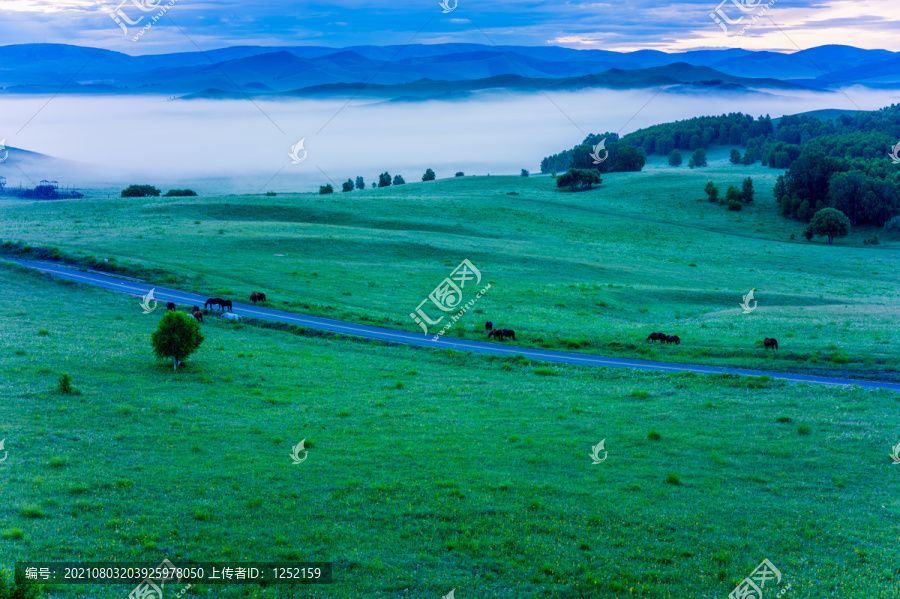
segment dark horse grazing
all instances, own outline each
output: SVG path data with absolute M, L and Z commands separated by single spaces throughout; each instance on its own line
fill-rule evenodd
M 764 349 L 769 349 L 767 348 L 772 347 L 773 351 L 778 349 L 778 343 L 776 339 L 774 338 L 765 338 L 764 341 Z
M 176 310 L 176 304 L 173 302 L 168 302 L 166 308 L 167 306 L 167 310 L 173 311 Z
M 488 338 L 494 337 L 498 340 L 502 341 L 503 340 L 502 329 L 492 329 L 488 334 Z
M 658 340 L 662 343 L 666 342 L 667 336 L 665 333 L 651 333 L 646 340 L 652 343 L 653 340 Z
M 667 344 L 671 343 L 675 343 L 677 345 L 681 344 L 680 343 L 680 337 L 676 336 L 667 336 L 665 340 Z
M 232 310 L 232 302 L 233 301 L 229 300 L 220 299 L 219 303 L 221 311 L 223 311 L 227 307 L 229 312 L 233 311 Z
M 487 321 L 485 324 L 485 329 L 489 331 L 493 329 L 493 325 L 492 321 Z
M 514 341 L 516 340 L 515 333 L 513 330 L 506 329 L 502 329 L 501 332 L 502 338 L 507 338 L 511 337 Z
M 211 306 L 215 306 L 220 304 L 223 301 L 219 298 L 210 298 L 205 301 L 204 309 L 208 310 Z
M 252 292 L 250 296 L 250 300 L 255 303 L 258 301 L 266 301 L 266 296 L 264 293 L 260 292 Z
M 192 317 L 193 317 L 197 320 L 202 323 L 204 322 L 202 313 L 200 311 L 198 307 L 194 306 L 194 309 L 192 313 Z

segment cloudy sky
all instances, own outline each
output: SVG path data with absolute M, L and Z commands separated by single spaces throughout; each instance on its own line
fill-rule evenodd
M 842 44 L 900 51 L 896 0 L 723 0 L 674 1 L 670 0 L 549 1 L 539 0 L 445 0 L 454 10 L 444 13 L 438 0 L 349 0 L 289 2 L 241 0 L 0 0 L 0 45 L 39 42 L 86 45 L 136 54 L 205 50 L 235 45 L 313 45 L 339 47 L 358 45 L 399 45 L 409 43 L 466 42 L 488 44 L 546 45 L 626 51 L 648 48 L 674 52 L 703 47 L 737 47 L 791 52 L 824 44 Z M 772 5 L 741 38 L 729 39 L 710 16 L 718 7 L 727 18 L 758 14 L 767 3 Z M 124 16 L 143 25 L 168 5 L 165 15 L 137 41 L 132 41 L 110 16 L 118 7 Z

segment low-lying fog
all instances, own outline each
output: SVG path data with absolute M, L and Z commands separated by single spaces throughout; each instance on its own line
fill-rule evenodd
M 593 90 L 571 93 L 489 94 L 462 101 L 433 101 L 408 103 L 361 100 L 233 101 L 171 101 L 160 97 L 110 96 L 9 96 L 0 98 L 0 139 L 6 137 L 6 145 L 95 166 L 68 172 L 60 166 L 22 168 L 32 180 L 51 179 L 89 189 L 120 189 L 129 183 L 150 183 L 162 188 L 187 185 L 202 193 L 256 193 L 262 190 L 313 191 L 330 180 L 336 184 L 361 174 L 369 186 L 381 171 L 402 175 L 409 182 L 419 180 L 426 168 L 433 168 L 441 178 L 461 171 L 470 174 L 517 174 L 522 167 L 538 173 L 541 158 L 577 144 L 588 133 L 609 131 L 624 134 L 646 126 L 696 116 L 737 112 L 775 117 L 818 109 L 877 109 L 898 101 L 898 93 L 857 87 L 831 93 L 732 93 L 728 94 Z M 0 168 L 12 186 L 25 178 L 17 171 L 13 154 Z M 305 138 L 306 158 L 298 164 L 291 164 L 290 147 Z

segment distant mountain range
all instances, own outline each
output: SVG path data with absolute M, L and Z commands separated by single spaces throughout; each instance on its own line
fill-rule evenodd
M 597 87 L 621 89 L 665 86 L 684 89 L 713 87 L 721 90 L 802 89 L 832 90 L 839 86 L 860 85 L 876 88 L 900 89 L 900 53 L 835 45 L 822 46 L 790 54 L 738 49 L 706 50 L 671 54 L 653 50 L 618 52 L 599 50 L 577 50 L 559 47 L 493 46 L 473 44 L 448 44 L 335 48 L 311 46 L 283 47 L 238 46 L 205 52 L 136 56 L 95 48 L 52 44 L 0 45 L 0 93 L 151 94 L 217 98 L 255 96 L 313 97 L 359 95 L 399 100 L 418 100 L 439 97 L 461 97 L 480 90 L 493 89 L 529 90 L 542 89 L 570 90 Z

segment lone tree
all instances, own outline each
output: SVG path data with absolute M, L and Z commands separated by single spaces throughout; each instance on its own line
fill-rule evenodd
M 142 197 L 151 196 L 158 197 L 162 191 L 151 185 L 132 185 L 121 192 L 121 197 Z
M 330 194 L 334 192 L 334 188 L 331 184 L 328 184 L 320 186 L 319 190 L 319 194 Z
M 460 171 L 455 174 L 455 177 L 465 177 L 464 172 Z
M 392 180 L 391 176 L 387 171 L 379 175 L 378 187 L 386 187 L 392 185 Z
M 846 215 L 840 211 L 829 207 L 821 210 L 815 213 L 810 222 L 804 231 L 803 235 L 809 240 L 814 236 L 826 236 L 828 240 L 828 244 L 832 244 L 834 237 L 844 237 L 848 235 L 850 230 L 851 224 Z
M 558 188 L 570 187 L 571 191 L 575 192 L 577 186 L 579 191 L 591 190 L 593 184 L 602 184 L 602 179 L 598 171 L 593 169 L 571 169 L 556 179 Z
M 522 170 L 521 168 L 521 176 L 524 177 L 529 177 L 530 174 L 528 170 L 523 168 Z
M 430 168 L 428 168 L 424 174 L 422 178 L 422 181 L 430 181 L 435 180 L 436 176 L 434 171 Z
M 681 152 L 677 149 L 673 149 L 670 153 L 668 157 L 668 164 L 671 166 L 679 166 L 683 163 L 683 158 Z
M 707 159 L 705 151 L 701 148 L 695 150 L 688 164 L 689 168 L 702 167 L 707 166 Z
M 717 201 L 719 194 L 719 189 L 712 181 L 708 181 L 705 187 L 705 192 L 707 193 L 709 202 L 713 203 Z
M 156 331 L 151 335 L 151 345 L 156 356 L 161 359 L 173 358 L 173 370 L 177 370 L 178 365 L 192 353 L 198 349 L 204 339 L 196 320 L 184 313 L 175 311 L 167 311 L 160 321 Z
M 742 193 L 742 199 L 744 203 L 749 203 L 753 202 L 754 196 L 754 192 L 752 180 L 750 177 L 749 177 L 744 180 L 743 179 L 741 195 Z
M 365 189 L 365 185 L 364 178 L 361 176 L 357 176 L 355 184 L 356 184 L 356 188 L 360 190 L 364 190 Z
M 353 179 L 348 179 L 347 181 L 342 184 L 342 192 L 351 192 L 354 188 L 354 184 L 352 180 Z
M 398 175 L 394 176 L 393 181 L 393 185 L 401 185 L 405 184 L 405 180 L 402 176 L 398 174 Z

